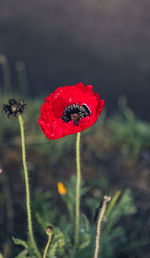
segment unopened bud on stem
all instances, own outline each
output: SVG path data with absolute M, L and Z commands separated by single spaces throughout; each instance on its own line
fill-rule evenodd
M 46 230 L 46 234 L 49 235 L 53 233 L 53 227 L 51 226 L 47 226 L 45 232 Z

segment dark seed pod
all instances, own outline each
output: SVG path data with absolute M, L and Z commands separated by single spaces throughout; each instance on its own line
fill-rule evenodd
M 8 119 L 11 115 L 11 117 L 15 117 L 19 114 L 22 114 L 24 111 L 24 109 L 26 105 L 23 100 L 21 100 L 17 102 L 17 100 L 13 99 L 9 99 L 8 102 L 8 104 L 3 104 L 2 107 L 2 113 L 7 115 Z

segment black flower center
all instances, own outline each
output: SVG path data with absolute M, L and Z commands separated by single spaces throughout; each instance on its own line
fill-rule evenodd
M 78 105 L 80 104 L 74 104 L 72 105 L 71 105 L 65 108 L 64 113 L 63 111 L 63 116 L 61 117 L 64 122 L 68 122 L 72 120 L 73 120 L 74 124 L 77 126 L 78 126 L 79 120 L 90 115 L 91 111 L 90 110 L 86 104 L 84 104 L 81 106 Z

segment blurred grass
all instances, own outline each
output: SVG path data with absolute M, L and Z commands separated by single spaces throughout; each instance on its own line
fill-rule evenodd
M 8 61 L 4 54 L 0 54 L 0 64 L 2 68 L 3 78 L 3 82 L 4 88 L 3 93 L 8 94 L 11 92 L 11 80 L 10 69 Z
M 142 201 L 144 197 L 141 193 L 140 184 L 136 184 L 137 193 L 130 180 L 134 181 L 134 177 L 140 176 L 137 173 L 137 167 L 144 162 L 144 166 L 149 166 L 149 160 L 145 159 L 144 153 L 149 154 L 150 146 L 149 123 L 143 122 L 136 118 L 132 111 L 127 107 L 123 99 L 124 103 L 117 113 L 107 119 L 105 111 L 95 125 L 87 130 L 82 132 L 81 143 L 82 177 L 85 182 L 82 195 L 82 208 L 86 215 L 88 223 L 88 231 L 83 237 L 82 247 L 76 256 L 85 257 L 91 257 L 91 252 L 95 235 L 95 230 L 93 231 L 92 219 L 95 210 L 99 205 L 100 200 L 104 194 L 114 195 L 118 187 L 124 194 L 125 201 L 119 199 L 119 203 L 112 207 L 107 223 L 103 231 L 104 236 L 102 257 L 120 257 L 125 253 L 127 257 L 139 257 L 137 251 L 138 247 L 134 248 L 139 240 L 139 232 L 143 229 L 139 222 L 141 218 L 138 214 L 138 209 L 142 210 Z M 73 220 L 73 209 L 70 208 L 74 206 L 74 183 L 69 181 L 73 174 L 75 174 L 75 135 L 71 135 L 55 141 L 51 141 L 45 138 L 38 125 L 38 119 L 40 112 L 40 107 L 43 101 L 40 99 L 33 99 L 25 97 L 24 99 L 27 106 L 24 116 L 27 149 L 28 165 L 30 172 L 33 199 L 32 206 L 34 218 L 35 230 L 38 237 L 39 244 L 43 246 L 45 237 L 43 239 L 44 229 L 50 221 L 54 225 L 62 229 L 72 242 Z M 23 178 L 18 178 L 18 173 L 12 172 L 12 164 L 21 168 L 19 126 L 16 119 L 8 119 L 3 116 L 1 117 L 0 138 L 0 150 L 1 156 L 0 165 L 4 172 L 1 177 L 0 186 L 4 183 L 2 179 L 7 174 L 12 200 L 14 217 L 10 219 L 14 221 L 13 231 L 17 236 L 20 235 L 21 225 L 25 226 L 24 216 L 20 221 L 19 216 L 18 208 L 21 207 L 21 215 L 25 212 L 22 204 L 15 194 L 18 190 L 23 195 L 22 186 L 24 185 Z M 6 200 L 0 203 L 3 213 L 0 219 L 0 224 L 7 222 L 9 212 L 6 208 L 5 202 L 7 203 L 6 193 L 1 190 L 0 198 Z M 61 199 L 57 191 L 57 181 L 62 181 L 67 183 L 68 195 Z M 54 252 L 58 253 L 58 257 L 68 257 L 66 248 L 64 245 L 60 251 L 54 248 Z M 121 173 L 122 165 L 129 177 L 122 187 L 122 177 Z M 128 215 L 135 212 L 137 210 L 137 218 L 134 218 L 136 224 L 136 228 L 133 235 L 132 221 L 133 215 Z M 146 233 L 142 232 L 145 236 L 140 244 L 140 249 L 145 247 L 148 242 Z M 134 206 L 130 191 L 133 191 L 133 195 L 136 200 L 140 193 L 140 199 Z M 4 95 L 2 97 L 5 104 L 10 96 Z M 17 253 L 20 249 L 13 247 L 13 254 Z M 4 250 L 4 243 L 8 241 L 4 236 L 2 240 Z M 131 167 L 135 169 L 134 174 L 130 174 Z M 109 166 L 115 162 L 115 170 Z M 70 224 L 66 227 L 68 216 L 70 219 Z M 149 194 L 146 184 L 144 190 Z M 17 100 L 23 97 L 16 95 Z M 63 234 L 56 230 L 63 238 Z M 18 219 L 21 224 L 17 226 Z M 127 213 L 130 223 L 128 224 Z M 25 232 L 20 236 L 24 237 Z M 116 176 L 115 183 L 113 177 Z M 66 202 L 66 207 L 62 204 Z M 9 254 L 8 257 L 14 257 Z M 127 188 L 131 190 L 124 190 Z
M 81 150 L 82 172 L 83 183 L 81 208 L 83 212 L 82 219 L 81 245 L 76 257 L 92 257 L 94 248 L 95 234 L 95 227 L 92 222 L 95 211 L 99 204 L 104 194 L 114 196 L 114 201 L 115 205 L 111 202 L 107 209 L 106 216 L 107 224 L 104 223 L 102 257 L 104 258 L 141 257 L 148 258 L 150 249 L 149 246 L 149 237 L 146 229 L 150 227 L 149 202 L 150 194 L 149 190 L 150 168 L 150 124 L 137 118 L 133 112 L 127 105 L 125 97 L 121 97 L 118 102 L 118 111 L 110 117 L 106 117 L 106 111 L 103 112 L 96 124 L 87 130 L 83 131 L 81 137 Z M 29 87 L 24 63 L 20 61 L 16 64 L 18 76 L 18 91 L 13 91 L 10 75 L 8 76 L 9 70 L 9 66 L 5 57 L 1 55 L 1 64 L 3 68 L 3 75 L 4 87 L 1 93 L 1 103 L 7 103 L 9 98 L 24 99 L 27 106 L 24 115 L 28 165 L 30 172 L 30 178 L 32 193 L 32 205 L 34 221 L 34 229 L 36 233 L 37 239 L 42 249 L 46 240 L 44 234 L 45 227 L 50 223 L 54 225 L 56 234 L 51 252 L 58 257 L 69 257 L 69 249 L 71 249 L 74 224 L 74 211 L 73 213 L 74 201 L 75 177 L 71 178 L 75 173 L 75 135 L 71 135 L 55 141 L 48 140 L 41 131 L 38 125 L 38 118 L 40 114 L 40 106 L 44 103 L 42 99 L 35 98 L 33 99 L 29 97 Z M 11 240 L 12 234 L 22 239 L 26 238 L 24 190 L 24 182 L 20 172 L 22 168 L 20 150 L 20 132 L 19 125 L 16 119 L 11 119 L 1 116 L 0 137 L 0 167 L 3 171 L 0 177 L 0 208 L 2 212 L 0 217 L 1 231 L 0 235 L 1 249 L 5 257 L 13 258 L 21 251 L 20 257 L 27 254 L 27 250 L 22 252 L 20 247 L 13 245 Z M 57 181 L 63 181 L 67 187 L 68 191 L 66 196 L 60 196 L 57 191 Z M 59 238 L 62 240 L 62 245 L 56 248 Z

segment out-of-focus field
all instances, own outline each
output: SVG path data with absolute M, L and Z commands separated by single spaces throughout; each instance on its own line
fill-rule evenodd
M 90 231 L 93 239 L 91 244 L 80 250 L 79 257 L 92 257 L 94 248 L 95 231 L 95 226 L 92 221 L 95 210 L 98 206 L 104 194 L 113 196 L 117 190 L 121 190 L 121 195 L 112 213 L 112 217 L 109 218 L 102 231 L 103 235 L 102 257 L 112 257 L 116 258 L 129 257 L 149 257 L 149 238 L 150 216 L 149 203 L 150 193 L 149 189 L 150 171 L 150 124 L 137 119 L 131 109 L 127 108 L 125 98 L 120 98 L 118 102 L 118 112 L 112 116 L 108 117 L 105 110 L 95 125 L 87 130 L 83 131 L 81 135 L 81 152 L 82 176 L 84 184 L 84 188 L 81 200 L 81 209 L 86 215 L 90 223 Z M 73 225 L 69 221 L 69 215 L 65 201 L 60 195 L 57 190 L 57 182 L 62 181 L 67 187 L 68 191 L 66 195 L 73 210 L 73 200 L 75 188 L 74 180 L 70 178 L 76 174 L 75 155 L 75 135 L 71 135 L 55 141 L 51 141 L 45 138 L 38 125 L 38 119 L 40 112 L 40 107 L 43 102 L 43 99 L 32 99 L 24 97 L 27 107 L 24 114 L 27 154 L 28 167 L 30 174 L 30 180 L 32 197 L 33 223 L 36 238 L 42 251 L 46 240 L 43 236 L 44 232 L 40 227 L 41 223 L 43 229 L 48 220 L 52 224 L 68 232 Z M 0 208 L 1 212 L 0 221 L 0 250 L 6 255 L 3 257 L 15 257 L 21 248 L 12 244 L 12 236 L 18 237 L 22 239 L 26 239 L 26 226 L 25 193 L 24 178 L 22 172 L 22 167 L 20 137 L 19 125 L 17 119 L 8 119 L 1 115 L 0 138 L 0 167 L 3 171 L 0 177 Z M 6 103 L 10 96 L 2 94 L 1 103 Z M 63 255 L 58 253 L 57 257 L 68 257 L 67 254 Z M 21 100 L 21 95 L 16 97 Z

